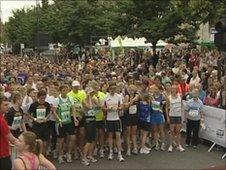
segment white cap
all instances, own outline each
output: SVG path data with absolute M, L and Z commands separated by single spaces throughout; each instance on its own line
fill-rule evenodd
M 91 87 L 86 87 L 85 91 L 87 91 L 85 92 L 89 94 L 95 91 L 94 90 L 92 87 Z
M 79 82 L 75 80 L 75 81 L 72 82 L 72 87 L 80 86 L 80 83 Z

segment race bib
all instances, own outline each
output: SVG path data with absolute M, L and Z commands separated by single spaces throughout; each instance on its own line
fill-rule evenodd
M 133 105 L 129 107 L 129 114 L 136 114 L 137 112 L 137 106 L 135 105 Z
M 46 109 L 37 109 L 36 112 L 37 119 L 45 119 L 46 115 Z
M 189 113 L 190 116 L 193 117 L 197 117 L 199 115 L 199 111 L 197 110 L 190 110 Z
M 22 122 L 22 116 L 17 116 L 19 117 L 14 117 L 14 119 L 12 125 L 12 129 L 16 130 L 16 129 L 20 128 L 20 126 Z
M 70 111 L 66 111 L 61 113 L 62 118 L 62 122 L 70 122 L 71 120 L 71 116 Z
M 92 109 L 93 110 L 89 110 L 87 114 L 89 115 L 87 116 L 95 116 L 95 114 L 96 114 L 98 110 Z

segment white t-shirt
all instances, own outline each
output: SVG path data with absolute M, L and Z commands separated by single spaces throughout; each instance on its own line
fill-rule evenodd
M 116 108 L 123 103 L 122 98 L 122 96 L 116 93 L 113 96 L 109 94 L 106 97 L 105 102 L 104 100 L 104 105 L 108 107 L 106 108 L 112 108 L 110 107 Z M 110 121 L 118 120 L 120 119 L 119 116 L 119 112 L 114 110 L 111 110 L 107 111 L 107 117 L 106 119 Z
M 57 98 L 53 97 L 55 96 L 50 96 L 48 94 L 45 101 L 49 103 L 51 107 L 57 107 Z M 50 114 L 50 118 L 48 118 L 52 121 L 56 121 L 56 118 L 54 114 Z
M 31 97 L 26 95 L 23 99 L 22 106 L 23 107 L 21 107 L 24 113 L 28 113 L 29 108 L 30 106 L 33 102 L 32 98 Z

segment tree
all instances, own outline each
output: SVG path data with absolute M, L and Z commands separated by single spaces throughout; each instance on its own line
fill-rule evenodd
M 157 0 L 144 0 L 140 1 L 132 0 L 127 0 L 118 3 L 118 7 L 119 13 L 118 18 L 115 19 L 121 22 L 117 23 L 119 30 L 116 32 L 120 35 L 124 36 L 124 35 L 132 37 L 132 38 L 137 37 L 146 37 L 147 41 L 153 43 L 153 49 L 155 50 L 157 42 L 161 39 L 165 39 L 176 33 L 179 29 L 177 26 L 177 24 L 182 22 L 181 18 L 174 9 L 172 4 L 170 0 L 159 1 Z M 123 17 L 120 16 L 122 13 Z M 122 28 L 120 32 L 118 31 Z

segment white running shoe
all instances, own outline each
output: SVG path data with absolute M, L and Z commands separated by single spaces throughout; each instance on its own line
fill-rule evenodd
M 118 159 L 120 162 L 124 162 L 125 161 L 121 154 L 119 156 L 118 154 Z
M 172 152 L 173 150 L 173 146 L 171 144 L 168 149 L 168 152 Z
M 110 152 L 108 158 L 108 160 L 113 160 L 113 154 L 114 153 Z
M 129 156 L 131 156 L 131 149 L 129 148 L 128 147 L 126 155 Z
M 144 146 L 145 149 L 151 151 L 151 148 L 150 148 L 146 146 Z
M 97 161 L 98 160 L 93 157 L 88 157 L 88 160 L 93 163 L 96 163 Z
M 99 154 L 100 154 L 100 158 L 104 158 L 104 150 L 102 149 L 100 149 Z
M 72 163 L 72 158 L 71 154 L 68 153 L 67 156 L 67 160 L 65 160 L 69 163 Z
M 185 150 L 180 144 L 177 148 L 180 152 L 184 152 Z
M 83 165 L 88 166 L 90 165 L 89 161 L 87 160 L 89 159 L 83 158 L 81 162 Z
M 161 146 L 161 150 L 164 151 L 165 151 L 165 143 L 162 143 Z
M 63 156 L 59 156 L 58 161 L 59 165 L 60 164 L 66 163 L 65 162 L 63 158 Z
M 149 154 L 150 152 L 150 151 L 143 147 L 140 149 L 140 154 Z
M 134 148 L 132 152 L 133 154 L 137 155 L 138 153 L 138 149 L 136 148 Z

